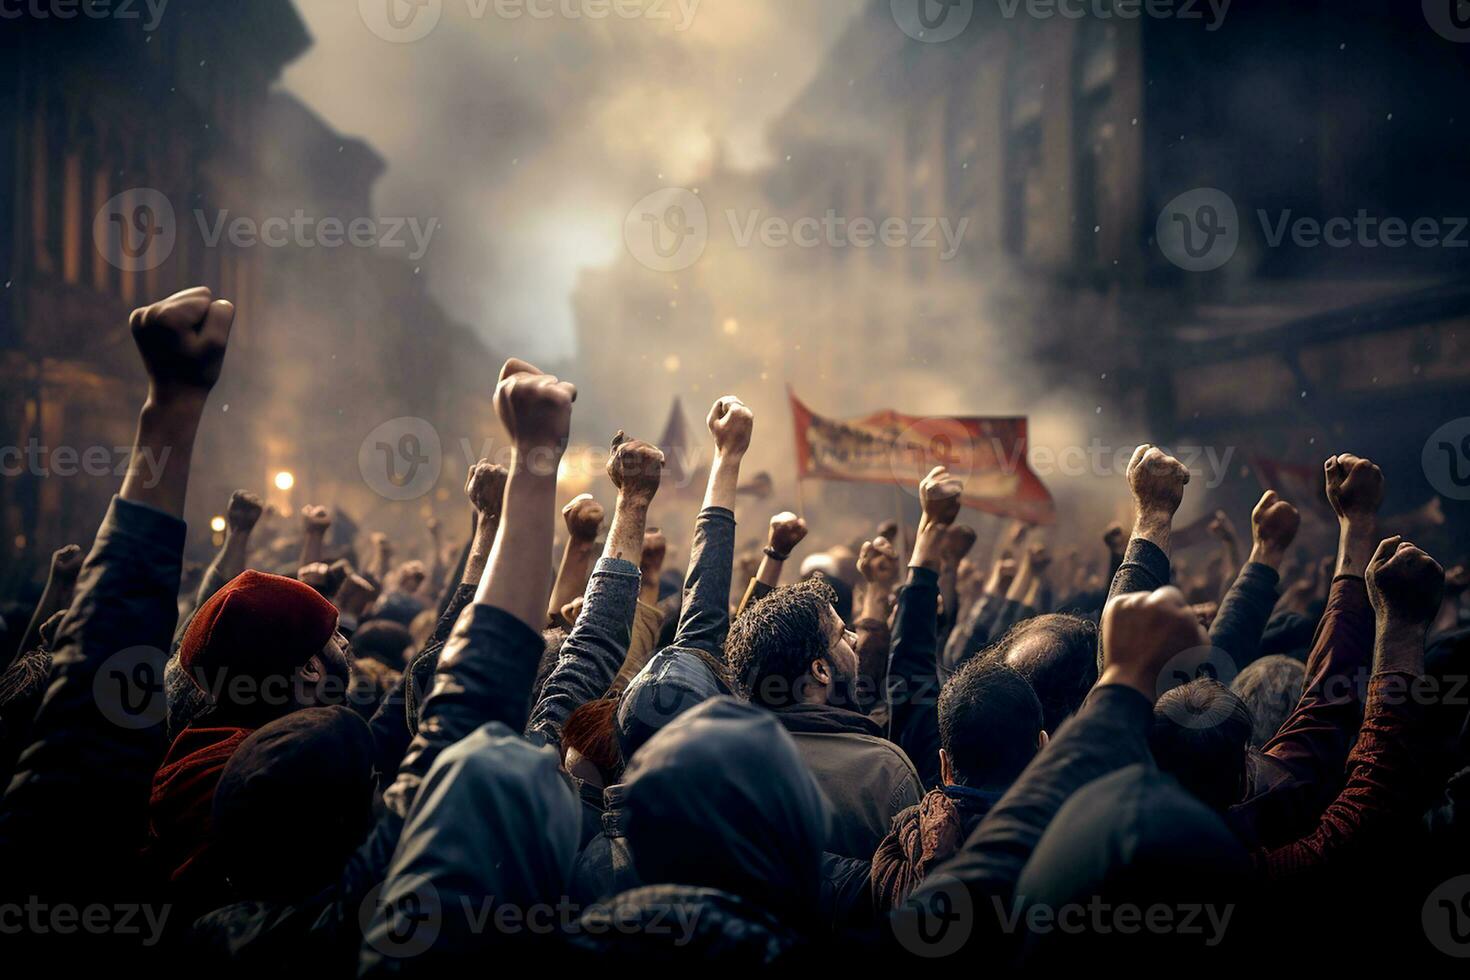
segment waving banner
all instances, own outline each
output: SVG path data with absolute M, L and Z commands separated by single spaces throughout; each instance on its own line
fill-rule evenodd
M 795 426 L 798 478 L 893 484 L 916 492 L 920 481 L 935 465 L 943 465 L 965 482 L 964 504 L 977 510 L 1018 519 L 1037 525 L 1055 522 L 1054 504 L 1048 491 L 1028 465 L 1026 418 L 917 417 L 886 409 L 857 419 L 832 419 L 815 414 L 790 391 L 789 395 Z

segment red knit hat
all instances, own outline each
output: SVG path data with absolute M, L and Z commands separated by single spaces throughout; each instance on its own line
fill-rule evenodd
M 252 677 L 258 680 L 288 676 L 323 649 L 337 628 L 338 610 L 310 586 L 294 579 L 248 569 L 215 593 L 196 612 L 185 633 L 179 652 L 180 664 L 196 685 L 208 691 L 217 674 Z

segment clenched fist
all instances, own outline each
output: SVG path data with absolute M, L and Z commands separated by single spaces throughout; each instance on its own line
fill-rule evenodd
M 1324 463 L 1327 498 L 1341 520 L 1367 520 L 1375 517 L 1383 498 L 1384 482 L 1381 469 L 1369 460 L 1349 454 L 1341 454 L 1327 459 Z
M 792 551 L 807 536 L 808 527 L 804 519 L 791 512 L 783 512 L 773 516 L 770 520 L 768 535 L 768 546 L 778 554 L 789 556 Z
M 659 489 L 665 458 L 663 452 L 649 443 L 628 437 L 620 429 L 612 441 L 612 449 L 606 468 L 608 476 L 626 501 L 647 504 L 653 499 Z
M 1183 498 L 1184 488 L 1190 480 L 1188 469 L 1178 460 L 1152 445 L 1144 444 L 1137 448 L 1127 467 L 1127 479 L 1139 517 L 1171 521 Z
M 304 533 L 315 535 L 324 535 L 329 528 L 332 520 L 331 515 L 326 507 L 319 505 L 307 505 L 302 508 L 301 514 Z
M 1148 593 L 1140 592 L 1118 596 L 1107 604 L 1102 619 L 1102 635 L 1105 673 L 1109 682 L 1125 683 L 1138 689 L 1151 699 L 1157 698 L 1157 677 L 1170 659 L 1185 651 L 1208 645 L 1208 637 L 1196 613 L 1185 601 L 1183 594 L 1172 585 Z
M 959 514 L 964 483 L 958 478 L 951 476 L 945 467 L 936 465 L 920 482 L 920 494 L 924 519 L 929 523 L 951 525 Z
M 1052 554 L 1044 543 L 1034 542 L 1028 546 L 1025 560 L 1031 570 L 1035 574 L 1040 574 L 1049 568 L 1052 563 Z
M 1404 626 L 1427 627 L 1438 612 L 1443 598 L 1444 570 L 1432 557 L 1412 544 L 1396 536 L 1383 540 L 1368 565 L 1366 581 L 1369 598 L 1379 622 Z
M 743 456 L 750 444 L 753 427 L 753 415 L 750 409 L 735 396 L 723 396 L 714 403 L 705 422 L 715 441 L 717 454 L 732 459 Z
M 1281 499 L 1274 490 L 1267 490 L 1263 494 L 1251 514 L 1253 543 L 1251 560 L 1278 567 L 1297 534 L 1301 520 L 1298 509 L 1290 503 Z
M 1223 543 L 1235 542 L 1236 538 L 1236 533 L 1233 523 L 1223 510 L 1217 510 L 1208 525 L 1207 530 L 1211 537 Z
M 475 511 L 481 515 L 499 515 L 502 504 L 505 486 L 509 475 L 505 467 L 482 458 L 471 467 L 466 480 L 465 493 Z
M 898 582 L 900 570 L 898 557 L 895 549 L 887 538 L 880 536 L 872 540 L 864 542 L 861 548 L 857 563 L 858 570 L 870 587 L 888 591 Z
M 589 494 L 583 493 L 574 498 L 562 509 L 562 515 L 570 536 L 574 541 L 587 542 L 595 541 L 604 517 L 604 508 Z
M 577 393 L 575 386 L 546 373 L 525 361 L 512 357 L 503 366 L 494 397 L 496 413 L 518 451 L 523 454 L 534 454 L 537 458 L 527 460 L 539 476 L 553 476 L 556 468 L 546 464 L 559 460 L 568 440 L 572 408 Z
M 50 567 L 50 579 L 60 585 L 68 585 L 76 581 L 84 559 L 84 554 L 79 546 L 74 544 L 68 544 L 57 550 L 52 555 Z
M 235 313 L 233 305 L 226 300 L 214 300 L 209 288 L 197 287 L 175 294 L 152 305 L 134 310 L 130 318 L 130 329 L 150 379 L 152 397 L 166 400 L 178 396 L 192 396 L 202 399 L 214 386 L 219 378 Z
M 1120 557 L 1125 556 L 1128 542 L 1128 536 L 1124 528 L 1118 522 L 1113 522 L 1105 530 L 1103 534 L 1103 540 L 1110 553 L 1114 556 Z
M 973 548 L 977 539 L 977 535 L 974 529 L 968 526 L 955 524 L 949 527 L 945 534 L 941 551 L 941 556 L 944 562 L 957 566 L 963 561 Z
M 253 530 L 264 512 L 264 503 L 258 495 L 244 490 L 237 490 L 232 493 L 227 506 L 226 517 L 228 529 L 233 533 L 248 534 Z
M 642 551 L 640 559 L 640 573 L 645 583 L 657 580 L 665 561 L 667 552 L 667 539 L 660 529 L 654 528 L 645 530 Z

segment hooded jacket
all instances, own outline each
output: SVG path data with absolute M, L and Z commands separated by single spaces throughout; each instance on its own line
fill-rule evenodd
M 687 712 L 655 735 L 630 762 L 626 778 L 627 833 L 641 879 L 658 884 L 629 891 L 583 916 L 573 942 L 586 953 L 636 956 L 658 960 L 703 959 L 713 954 L 737 963 L 766 964 L 799 953 L 811 935 L 820 898 L 822 846 L 830 823 L 830 807 L 790 736 L 765 710 L 722 696 Z M 630 920 L 650 923 L 649 929 L 605 930 L 603 924 Z M 650 928 L 656 918 L 667 927 Z
M 918 805 L 906 809 L 896 818 L 892 829 L 879 845 L 872 859 L 872 893 L 874 910 L 881 914 L 900 906 L 913 889 L 930 871 L 955 855 L 1001 794 L 955 786 L 932 789 Z

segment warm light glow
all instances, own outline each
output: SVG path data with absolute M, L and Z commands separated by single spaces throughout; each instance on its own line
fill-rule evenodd
M 283 491 L 289 491 L 294 485 L 294 475 L 289 471 L 284 470 L 277 473 L 274 479 L 274 483 L 277 488 Z
M 669 355 L 664 360 L 663 365 L 665 370 L 670 373 L 676 373 L 680 368 L 681 363 L 678 355 Z
M 220 533 L 226 530 L 226 519 L 222 516 L 216 516 L 211 519 L 210 524 L 211 530 L 216 533 Z
M 727 318 L 723 324 L 724 333 L 728 335 L 733 335 L 739 332 L 739 322 L 734 318 Z

